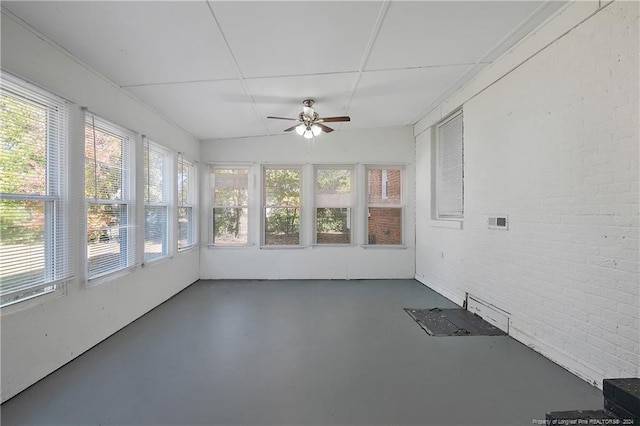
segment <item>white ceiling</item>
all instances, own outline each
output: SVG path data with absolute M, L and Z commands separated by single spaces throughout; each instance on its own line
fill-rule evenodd
M 2 6 L 174 123 L 201 139 L 227 138 L 278 134 L 291 123 L 265 119 L 268 115 L 296 117 L 305 98 L 316 98 L 316 109 L 321 116 L 350 115 L 352 122 L 333 126 L 338 130 L 414 124 L 443 99 L 560 7 L 563 2 L 551 1 L 353 1 L 199 1 L 3 1 Z

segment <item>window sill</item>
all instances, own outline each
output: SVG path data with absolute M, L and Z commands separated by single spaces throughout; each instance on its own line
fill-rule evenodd
M 173 259 L 173 255 L 164 255 L 166 256 L 159 257 L 144 261 L 141 266 L 144 268 L 149 267 L 160 264 Z
M 315 243 L 310 246 L 313 248 L 326 247 L 330 247 L 334 248 L 339 247 L 356 247 L 357 245 L 358 244 L 349 243 L 337 244 L 339 243 L 333 244 L 325 244 Z
M 113 280 L 121 277 L 130 273 L 134 272 L 139 265 L 133 265 L 128 267 L 104 273 L 100 275 L 94 277 L 88 278 L 85 287 L 90 288 L 101 285 Z
M 365 244 L 360 246 L 364 249 L 398 249 L 403 250 L 408 249 L 408 246 L 404 245 L 392 245 L 386 244 L 388 245 L 381 244 L 377 245 L 371 244 Z
M 270 245 L 268 246 L 260 246 L 261 251 L 262 250 L 277 250 L 296 249 L 304 249 L 308 247 L 309 246 L 297 245 Z
M 212 244 L 208 243 L 210 244 L 206 244 L 207 248 L 210 249 L 241 249 L 253 247 L 256 245 L 252 244 L 248 244 L 228 245 L 216 244 Z
M 188 252 L 195 250 L 198 246 L 197 242 L 196 244 L 191 245 L 186 247 L 180 248 L 178 248 L 178 253 L 180 254 Z
M 57 288 L 48 292 L 22 299 L 8 304 L 0 308 L 0 315 L 2 317 L 26 310 L 38 306 L 42 305 L 54 299 L 66 296 L 67 292 L 67 285 L 72 279 L 72 277 L 57 284 Z
M 439 219 L 435 220 L 435 219 L 430 221 L 430 226 L 435 227 L 453 229 L 463 229 L 463 220 L 456 220 L 452 219 L 452 220 Z

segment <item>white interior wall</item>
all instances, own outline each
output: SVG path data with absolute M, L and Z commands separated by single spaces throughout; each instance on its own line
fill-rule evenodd
M 1 374 L 2 401 L 6 400 L 74 358 L 161 303 L 198 279 L 199 248 L 175 254 L 172 257 L 116 277 L 91 287 L 86 287 L 84 215 L 84 119 L 80 106 L 85 106 L 98 115 L 141 134 L 145 134 L 160 144 L 196 160 L 199 156 L 199 141 L 176 126 L 171 124 L 66 53 L 32 32 L 13 18 L 2 13 L 1 29 L 2 69 L 55 93 L 69 101 L 70 118 L 69 141 L 69 165 L 70 186 L 69 205 L 72 227 L 70 238 L 77 244 L 74 269 L 76 277 L 66 286 L 66 294 L 58 297 L 41 297 L 4 308 L 1 317 Z M 137 218 L 143 217 L 143 205 L 139 203 Z M 139 160 L 143 149 L 138 142 L 137 153 Z M 142 189 L 141 179 L 138 179 L 138 194 Z
M 603 378 L 640 376 L 639 224 L 638 217 L 639 166 L 638 145 L 638 2 L 617 2 L 601 6 L 598 2 L 575 2 L 520 43 L 416 126 L 417 225 L 416 278 L 461 305 L 467 292 L 510 313 L 510 334 L 600 388 Z M 464 191 L 465 211 L 462 229 L 441 228 L 431 215 L 431 125 L 462 104 L 464 113 Z M 509 230 L 487 229 L 488 216 L 508 214 Z
M 201 278 L 272 279 L 347 279 L 370 278 L 412 278 L 414 274 L 414 147 L 412 127 L 386 128 L 348 131 L 348 124 L 343 124 L 344 130 L 316 138 L 314 147 L 309 148 L 305 139 L 294 133 L 270 137 L 204 141 L 201 147 L 202 169 L 202 181 L 207 182 L 208 162 L 226 164 L 243 163 L 251 166 L 253 199 L 250 205 L 250 239 L 253 245 L 231 248 L 217 247 L 201 248 Z M 313 246 L 303 243 L 304 248 L 260 248 L 260 226 L 254 226 L 261 222 L 260 189 L 261 164 L 303 165 L 303 173 L 313 174 L 312 164 L 356 164 L 356 187 L 361 189 L 357 197 L 360 201 L 355 213 L 361 226 L 355 230 L 354 242 L 363 242 L 366 238 L 366 220 L 364 174 L 364 164 L 405 165 L 404 187 L 404 247 L 373 247 L 365 248 L 358 244 L 346 246 Z M 203 190 L 201 199 L 203 224 L 201 228 L 201 241 L 210 242 L 211 220 L 208 191 Z M 302 217 L 312 218 L 304 210 L 304 206 L 312 206 L 312 188 L 303 189 L 302 197 L 307 203 L 303 205 Z M 306 232 L 306 243 L 310 243 L 313 230 L 311 220 L 307 220 L 302 232 Z

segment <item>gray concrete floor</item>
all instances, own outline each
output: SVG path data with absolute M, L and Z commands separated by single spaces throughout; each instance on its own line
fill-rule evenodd
M 455 307 L 451 302 L 414 280 L 356 280 L 348 281 L 200 281 L 1 406 L 3 425 L 66 424 L 117 424 L 142 425 L 229 424 L 346 425 L 403 424 L 426 425 L 531 425 L 533 420 L 544 419 L 546 411 L 602 408 L 602 392 L 509 337 L 430 337 L 403 311 L 403 307 Z

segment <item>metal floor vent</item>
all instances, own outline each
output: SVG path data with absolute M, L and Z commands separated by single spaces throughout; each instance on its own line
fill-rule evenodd
M 482 318 L 464 309 L 457 308 L 449 309 L 431 308 L 433 309 L 423 309 L 403 308 L 430 336 L 499 336 L 506 335 L 505 332 L 483 320 Z

